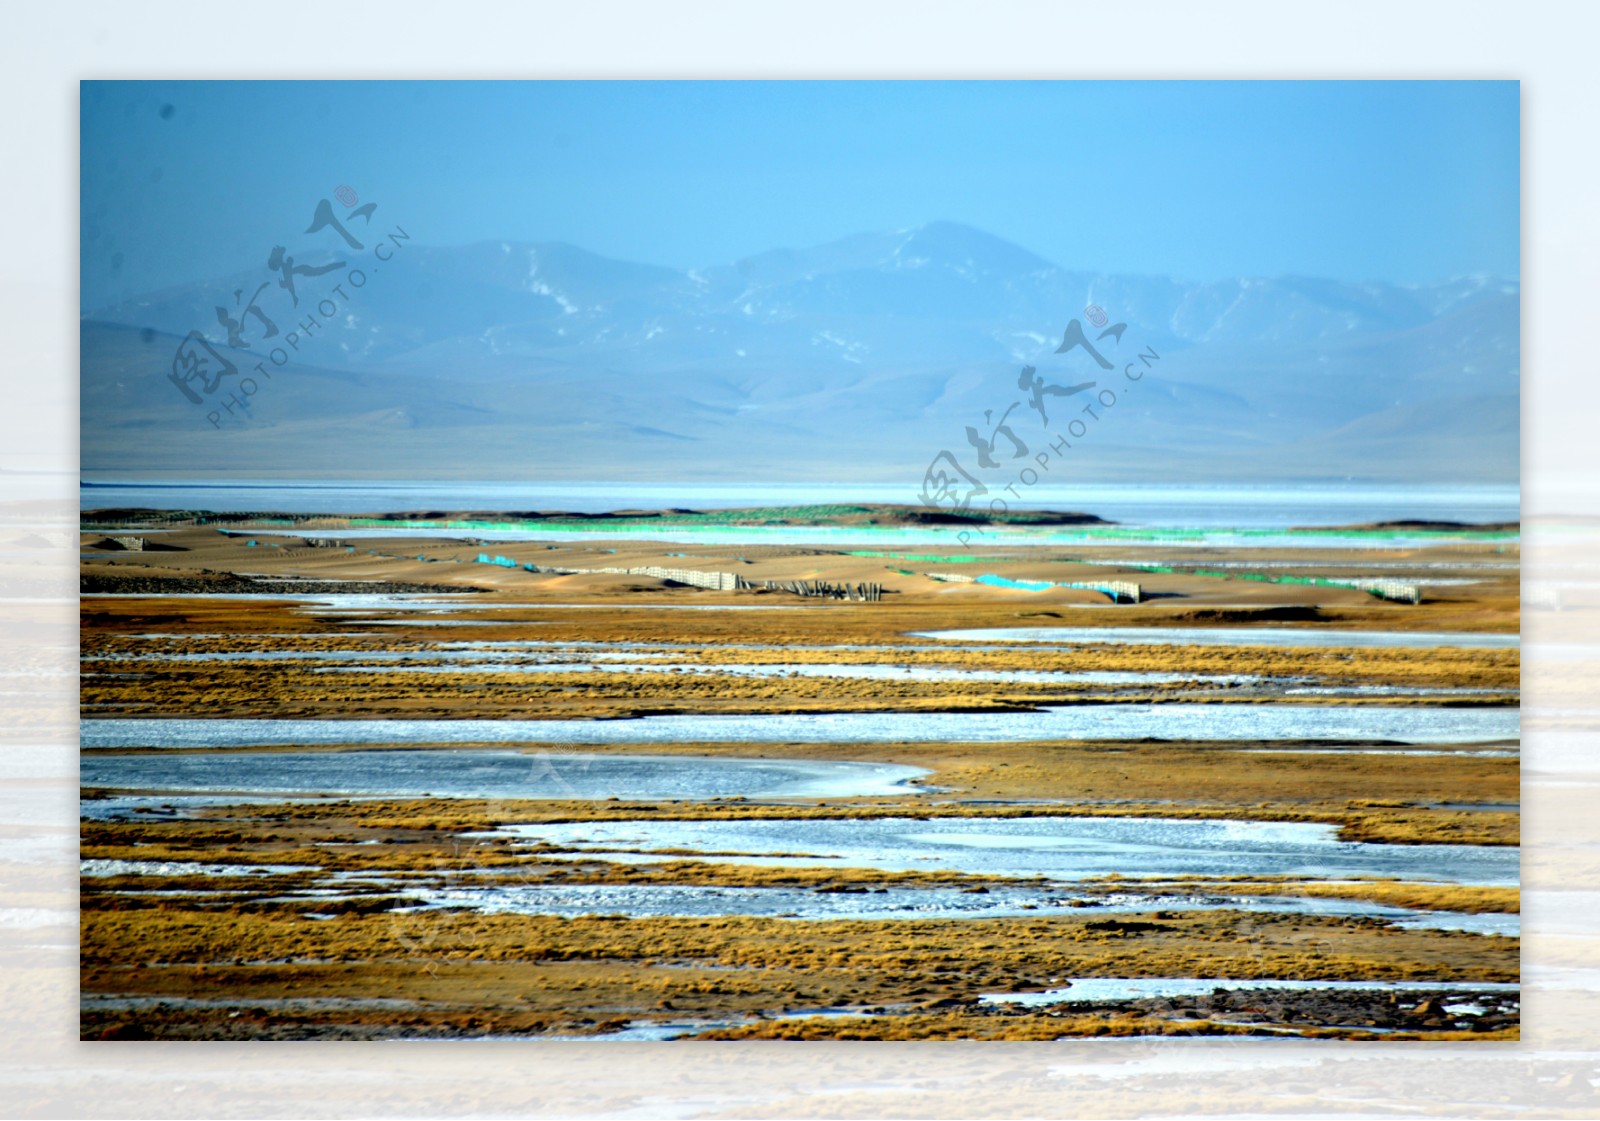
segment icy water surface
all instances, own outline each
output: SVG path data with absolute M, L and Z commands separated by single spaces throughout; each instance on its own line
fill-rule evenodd
M 546 662 L 528 665 L 508 664 L 482 665 L 450 661 L 429 665 L 392 665 L 324 667 L 316 671 L 335 673 L 392 672 L 446 673 L 461 672 L 550 673 L 673 673 L 751 677 L 815 677 L 840 679 L 930 682 L 1008 683 L 1025 684 L 1143 685 L 1193 683 L 1200 685 L 1248 684 L 1263 679 L 1246 675 L 1199 675 L 1175 673 L 1124 671 L 998 671 L 842 663 L 723 664 L 646 662 L 623 664 L 599 664 L 591 662 Z
M 444 648 L 455 644 L 439 644 L 431 649 L 402 651 L 349 649 L 335 650 L 308 649 L 302 650 L 220 651 L 96 655 L 97 660 L 136 662 L 226 662 L 322 660 L 373 664 L 388 668 L 390 663 L 421 663 L 423 669 L 478 669 L 489 663 L 528 663 L 533 665 L 574 660 L 575 651 L 560 651 L 481 649 L 466 651 Z M 589 649 L 581 652 L 589 662 L 639 660 L 657 655 L 627 650 L 604 651 Z
M 937 549 L 954 552 L 968 548 L 1005 549 L 1023 546 L 1061 546 L 1157 544 L 1172 548 L 1207 547 L 1307 548 L 1369 550 L 1376 542 L 1386 548 L 1416 549 L 1440 543 L 1440 536 L 1430 533 L 1374 532 L 1328 528 L 1283 533 L 1269 528 L 1187 525 L 1165 527 L 1145 526 L 1010 527 L 970 533 L 966 542 L 950 527 L 724 525 L 693 529 L 651 519 L 640 522 L 607 521 L 578 527 L 548 528 L 550 522 L 493 528 L 475 523 L 451 528 L 408 526 L 338 529 L 250 530 L 257 538 L 334 538 L 350 541 L 398 537 L 459 540 L 468 535 L 480 542 L 556 542 L 581 543 L 632 539 L 695 546 L 767 545 L 771 546 L 816 545 L 870 549 Z M 1500 541 L 1508 536 L 1498 531 L 1477 532 L 1465 530 L 1449 535 L 1452 541 Z
M 913 637 L 981 642 L 1105 645 L 1193 645 L 1294 647 L 1419 648 L 1518 648 L 1521 635 L 1476 633 L 1342 631 L 1295 628 L 1242 626 L 1238 627 L 1046 627 L 986 628 L 911 632 Z
M 223 747 L 289 744 L 749 742 L 1004 742 L 1058 739 L 1107 740 L 1379 740 L 1421 744 L 1513 741 L 1520 735 L 1519 711 L 1514 708 L 1463 708 L 1172 703 L 1057 706 L 1030 712 L 937 713 L 851 713 L 659 716 L 610 720 L 393 720 L 114 718 L 80 721 L 82 747 Z
M 1057 889 L 991 886 L 977 892 L 956 888 L 890 887 L 839 892 L 787 887 L 760 888 L 676 885 L 558 885 L 543 883 L 497 887 L 472 886 L 434 890 L 407 889 L 402 893 L 430 908 L 466 907 L 480 912 L 577 916 L 615 914 L 631 917 L 777 917 L 804 920 L 888 920 L 1005 917 L 1059 913 L 1067 909 L 1086 915 L 1175 910 L 1229 909 L 1255 912 L 1380 918 L 1400 926 L 1518 936 L 1519 915 L 1422 912 L 1344 899 L 1283 896 L 1217 896 L 1200 898 L 1130 894 L 1091 897 Z
M 1035 1006 L 1207 995 L 1216 990 L 1245 990 L 1266 989 L 1288 991 L 1326 990 L 1360 992 L 1454 991 L 1480 993 L 1520 993 L 1520 985 L 1516 983 L 1418 981 L 1414 982 L 1295 980 L 1252 979 L 1248 980 L 1171 978 L 1125 979 L 1121 978 L 1081 978 L 1065 988 L 1029 993 L 984 994 L 978 999 L 987 1003 Z
M 1511 885 L 1518 882 L 1519 850 L 1512 847 L 1371 844 L 1338 841 L 1334 826 L 1318 824 L 1095 817 L 979 818 L 572 823 L 509 826 L 502 832 L 526 842 L 549 844 L 594 858 L 649 862 L 668 849 L 699 853 L 718 862 L 768 866 L 863 867 L 894 871 L 935 870 L 1008 876 L 1043 876 L 1066 881 L 1101 875 L 1171 876 L 1280 875 L 1319 877 L 1383 876 L 1456 883 Z
M 1288 684 L 1301 679 L 1273 678 L 1242 674 L 1191 674 L 1151 671 L 972 670 L 953 667 L 850 663 L 693 663 L 650 660 L 657 655 L 628 652 L 589 655 L 590 660 L 565 660 L 553 654 L 487 650 L 464 654 L 434 655 L 424 652 L 290 651 L 186 653 L 181 654 L 104 656 L 103 661 L 186 662 L 297 661 L 323 659 L 340 664 L 313 667 L 313 672 L 348 674 L 383 673 L 623 674 L 662 673 L 768 678 L 790 677 L 942 683 L 1122 686 L 1190 685 L 1205 689 L 1253 686 L 1284 686 L 1280 695 L 1338 697 L 1459 697 L 1509 694 L 1516 690 L 1487 688 L 1368 685 L 1309 686 Z
M 906 793 L 905 783 L 930 773 L 919 768 L 878 763 L 789 761 L 671 756 L 529 754 L 513 751 L 380 751 L 130 755 L 85 755 L 80 762 L 80 781 L 84 786 L 198 794 L 242 793 L 255 795 L 338 794 L 393 797 L 550 798 L 602 799 L 611 797 L 697 800 L 743 796 L 788 797 L 844 797 Z
M 279 875 L 321 871 L 316 865 L 286 865 L 258 864 L 242 865 L 179 861 L 151 861 L 108 859 L 84 859 L 79 861 L 79 875 L 86 877 L 143 876 L 162 876 L 185 877 L 191 876 L 230 877 Z
M 408 480 L 311 482 L 258 479 L 133 480 L 111 475 L 80 482 L 80 509 L 119 507 L 224 511 L 247 510 L 310 514 L 353 514 L 423 510 L 558 510 L 591 512 L 680 508 L 711 509 L 856 503 L 902 503 L 909 500 L 903 483 L 816 482 L 524 482 Z M 1340 481 L 1336 483 L 1217 484 L 1209 483 L 1075 483 L 1069 486 L 1037 485 L 1012 506 L 1017 509 L 1082 510 L 1116 522 L 1161 526 L 1278 527 L 1364 523 L 1403 519 L 1441 519 L 1474 522 L 1518 520 L 1520 489 L 1514 484 L 1431 484 Z M 944 530 L 943 537 L 954 541 L 955 531 Z

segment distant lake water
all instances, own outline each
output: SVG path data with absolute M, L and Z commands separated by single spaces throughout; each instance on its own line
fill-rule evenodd
M 590 513 L 621 509 L 714 509 L 874 502 L 918 504 L 919 478 L 900 484 L 756 483 L 746 484 L 423 482 L 166 481 L 87 481 L 80 487 L 80 509 L 123 507 L 344 514 L 472 510 L 561 510 Z M 1091 513 L 1116 522 L 1140 526 L 1271 528 L 1415 519 L 1479 522 L 1519 520 L 1520 492 L 1516 485 L 1424 485 L 1330 482 L 1310 484 L 1099 484 L 1026 490 L 1020 499 L 1006 495 L 1011 509 L 1059 509 Z

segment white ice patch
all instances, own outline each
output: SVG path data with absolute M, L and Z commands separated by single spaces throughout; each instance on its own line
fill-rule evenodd
M 295 865 L 249 865 L 206 863 L 182 861 L 146 861 L 103 859 L 82 859 L 80 863 L 80 875 L 86 877 L 105 877 L 131 875 L 148 876 L 211 876 L 224 877 L 258 875 L 276 875 L 321 870 L 315 866 Z

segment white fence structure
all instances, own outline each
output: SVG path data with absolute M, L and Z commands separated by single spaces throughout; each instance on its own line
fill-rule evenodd
M 715 591 L 737 592 L 755 590 L 758 585 L 742 576 L 731 572 L 682 569 L 657 566 L 578 568 L 527 563 L 518 565 L 503 557 L 490 558 L 480 553 L 479 563 L 499 564 L 504 567 L 518 567 L 531 572 L 562 575 L 577 574 L 608 574 L 644 576 Z M 758 586 L 766 590 L 785 592 L 803 597 L 848 600 L 863 602 L 881 602 L 883 588 L 877 583 L 835 584 L 819 580 L 775 581 L 766 579 Z
M 1418 585 L 1387 578 L 1380 579 L 1337 582 L 1342 585 L 1366 592 L 1385 600 L 1415 605 L 1421 603 L 1421 591 Z

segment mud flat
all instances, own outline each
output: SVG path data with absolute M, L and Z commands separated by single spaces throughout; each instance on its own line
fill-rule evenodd
M 904 818 L 891 825 L 907 859 L 866 852 L 882 818 L 776 820 L 790 835 L 739 840 L 737 820 L 640 822 L 641 804 L 578 802 L 544 808 L 566 826 L 519 826 L 541 803 L 345 802 L 212 807 L 184 820 L 84 824 L 84 1035 L 95 1038 L 352 1038 L 607 1035 L 629 1038 L 739 1031 L 827 1039 L 866 1029 L 892 1038 L 1049 1038 L 1083 1035 L 1192 1030 L 1194 1017 L 1141 1007 L 1134 998 L 1088 1009 L 994 1008 L 978 999 L 989 993 L 1046 991 L 1093 976 L 1298 980 L 1513 983 L 1518 945 L 1498 916 L 1515 907 L 1515 888 L 1382 878 L 1381 871 L 1514 880 L 1515 850 L 1449 846 L 1355 845 L 1378 863 L 1349 865 L 1350 846 L 1260 823 L 1202 823 L 1204 836 L 1174 840 L 1177 821 Z M 1418 1015 L 1396 1023 L 1414 1039 L 1516 1032 L 1491 1016 L 1466 1027 Z M 1300 995 L 1284 1015 L 1225 1030 L 1310 1032 L 1335 1024 L 1307 1014 Z M 1203 867 L 1214 873 L 1149 881 L 1101 871 L 1140 866 Z M 664 888 L 694 902 L 694 916 L 674 917 L 686 904 L 627 905 Z M 817 806 L 751 807 L 706 802 L 707 813 L 807 810 Z M 1367 1018 L 1330 1032 L 1360 1038 L 1391 1022 Z M 561 892 L 619 892 L 575 906 Z M 608 824 L 585 818 L 603 809 L 636 816 Z M 1103 836 L 1086 847 L 1072 838 L 1087 825 Z M 934 849 L 978 861 L 917 859 Z M 722 855 L 729 847 L 794 856 Z M 1476 928 L 1455 918 L 1475 911 L 1486 919 Z M 1186 848 L 1199 865 L 1173 863 Z
M 1178 570 L 1170 538 L 1146 546 L 1092 520 L 1001 527 L 1029 539 L 981 557 L 981 571 L 1044 591 L 942 579 L 951 555 L 843 545 L 805 519 L 709 518 L 703 545 L 653 540 L 627 512 L 543 535 L 481 543 L 462 530 L 370 527 L 338 547 L 271 526 L 164 524 L 160 551 L 116 554 L 85 534 L 82 1034 L 108 1039 L 711 1038 L 1049 1039 L 1082 1036 L 1245 1034 L 1350 1039 L 1503 1039 L 1517 1036 L 1517 546 L 1510 534 L 1383 526 L 1286 541 L 1214 534 L 1182 547 L 1216 576 Z M 1278 575 L 1427 577 L 1422 604 L 1387 603 L 1350 588 L 1269 581 Z M 765 584 L 879 582 L 882 602 L 836 602 L 765 590 Z M 735 571 L 761 592 L 707 592 L 625 569 Z M 1060 583 L 1136 579 L 1147 595 L 1133 606 Z M 854 535 L 907 532 L 866 509 L 832 527 Z M 1072 627 L 1071 643 L 1017 632 Z M 1052 544 L 1063 529 L 1106 537 Z
M 289 896 L 245 901 L 168 894 L 163 898 L 89 892 L 83 914 L 83 1032 L 91 1038 L 380 1038 L 428 1036 L 607 1034 L 639 1021 L 674 1021 L 683 1017 L 806 1020 L 805 1038 L 1052 1038 L 1131 1031 L 1116 1024 L 1131 1015 L 1145 1034 L 1187 1029 L 1171 1012 L 1144 1014 L 1129 1000 L 1076 1018 L 1054 1007 L 1000 1007 L 980 1001 L 985 994 L 1047 991 L 1088 977 L 1125 977 L 1134 965 L 1152 978 L 1389 981 L 1485 983 L 1497 987 L 1516 981 L 1516 940 L 1492 935 L 1400 929 L 1374 920 L 1210 910 L 1004 918 L 811 921 L 744 917 L 682 918 L 561 917 L 386 908 L 381 897 L 351 902 Z M 1461 1038 L 1453 1021 L 1408 1020 L 1411 1038 Z M 1304 1030 L 1306 1019 L 1261 1016 L 1246 1031 Z M 824 1009 L 859 1013 L 872 1024 L 807 1018 Z M 1493 1025 L 1499 1038 L 1515 1037 L 1515 1020 Z

